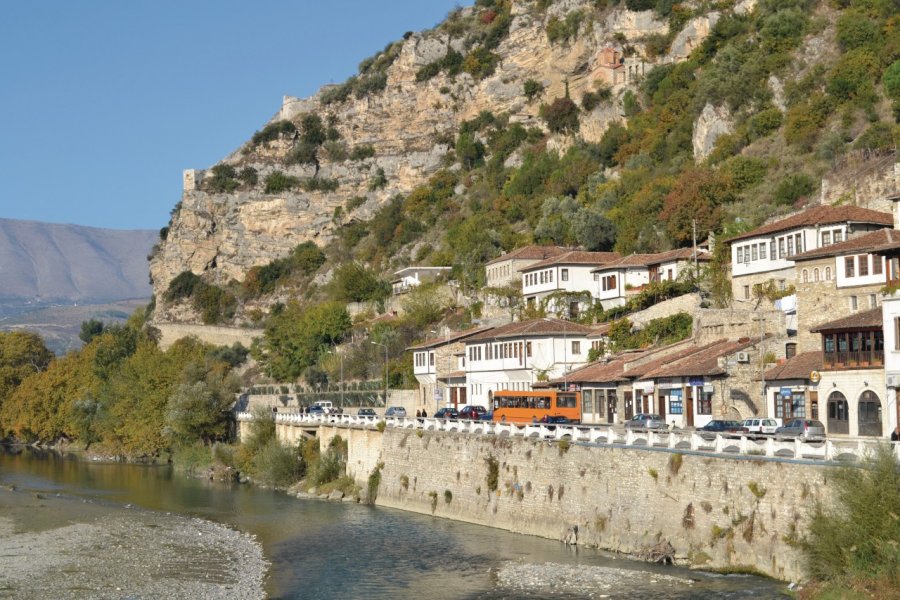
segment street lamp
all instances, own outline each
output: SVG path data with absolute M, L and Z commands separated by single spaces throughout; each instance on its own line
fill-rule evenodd
M 385 372 L 385 382 L 384 401 L 386 407 L 388 403 L 389 384 L 388 373 L 388 346 L 385 344 L 373 341 L 370 341 L 371 344 L 383 347 L 385 352 L 384 366 Z

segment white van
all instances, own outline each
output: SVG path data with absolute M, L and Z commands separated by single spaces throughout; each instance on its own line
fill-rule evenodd
M 770 418 L 751 418 L 743 421 L 742 426 L 748 429 L 748 433 L 765 434 L 774 434 L 776 429 L 780 426 L 779 420 Z
M 332 401 L 316 401 L 313 406 L 321 407 L 325 414 L 331 414 L 335 412 Z

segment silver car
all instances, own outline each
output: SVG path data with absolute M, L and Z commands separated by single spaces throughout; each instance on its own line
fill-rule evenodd
M 403 418 L 407 416 L 406 409 L 400 406 L 392 406 L 388 407 L 385 413 L 385 417 Z
M 824 439 L 826 435 L 824 425 L 818 420 L 800 418 L 792 420 L 785 425 L 776 429 L 775 435 L 782 437 L 798 437 L 804 440 Z
M 666 424 L 664 418 L 657 414 L 638 413 L 631 418 L 625 421 L 625 428 L 644 429 L 662 429 L 666 428 Z

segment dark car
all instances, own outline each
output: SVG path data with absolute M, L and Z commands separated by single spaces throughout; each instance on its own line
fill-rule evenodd
M 325 416 L 327 413 L 325 409 L 321 406 L 317 405 L 313 405 L 308 408 L 307 414 L 314 416 Z
M 485 407 L 476 405 L 466 405 L 459 413 L 459 418 L 461 419 L 480 420 L 487 411 Z
M 750 432 L 747 428 L 743 426 L 741 422 L 732 420 L 713 420 L 696 430 L 699 432 L 712 433 L 725 433 L 740 434 Z
M 574 421 L 565 416 L 559 415 L 546 415 L 541 418 L 540 422 L 546 424 L 571 424 L 575 423 Z
M 459 419 L 459 411 L 455 408 L 451 407 L 439 408 L 434 415 L 434 418 L 441 419 Z
M 375 417 L 377 416 L 374 408 L 366 407 L 362 407 L 364 408 L 359 408 L 357 412 L 357 416 L 366 417 Z
M 493 411 L 488 411 L 481 415 L 480 420 L 485 421 L 493 421 Z

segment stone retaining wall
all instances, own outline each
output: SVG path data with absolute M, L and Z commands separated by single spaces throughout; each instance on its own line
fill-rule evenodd
M 578 543 L 633 555 L 665 539 L 673 545 L 678 560 L 698 567 L 731 569 L 747 567 L 783 580 L 803 579 L 801 556 L 794 544 L 804 529 L 811 506 L 830 492 L 827 484 L 829 467 L 772 460 L 706 456 L 662 450 L 637 450 L 572 444 L 567 450 L 554 443 L 531 439 L 425 432 L 420 436 L 414 431 L 389 428 L 383 432 L 330 427 L 319 431 L 324 445 L 336 434 L 349 440 L 348 472 L 365 488 L 367 477 L 380 461 L 384 465 L 376 504 L 560 540 L 571 527 L 578 527 Z M 495 472 L 496 490 L 489 477 Z

